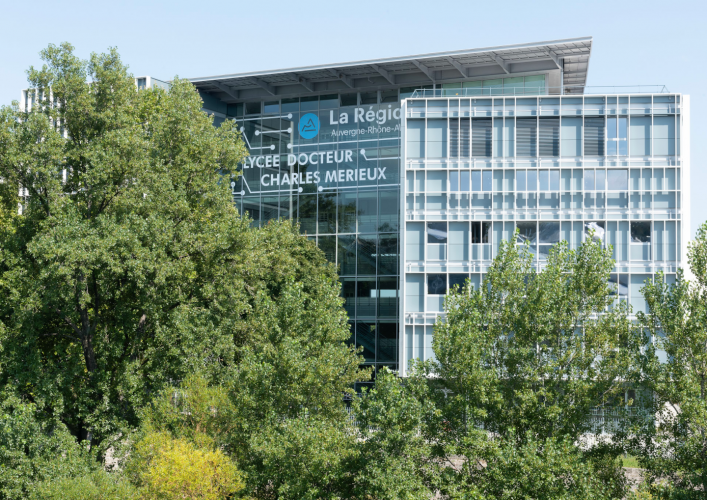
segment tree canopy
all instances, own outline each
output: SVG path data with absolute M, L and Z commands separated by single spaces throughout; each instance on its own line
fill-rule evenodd
M 0 383 L 60 420 L 78 438 L 103 451 L 140 424 L 140 411 L 161 389 L 197 372 L 218 380 L 240 379 L 241 411 L 259 415 L 256 405 L 270 397 L 270 412 L 305 405 L 327 408 L 358 378 L 359 357 L 344 343 L 349 334 L 334 266 L 287 221 L 254 230 L 236 211 L 229 185 L 247 151 L 232 120 L 214 128 L 212 117 L 201 111 L 202 99 L 190 83 L 175 77 L 169 89 L 138 89 L 115 49 L 80 61 L 69 44 L 50 46 L 41 53 L 45 65 L 29 69 L 30 94 L 36 96 L 34 107 L 24 111 L 15 104 L 0 109 L 0 174 L 6 186 L 21 186 L 27 195 L 19 198 L 16 190 L 0 188 L 6 222 L 0 229 L 0 314 L 3 356 L 0 362 Z M 22 215 L 12 214 L 19 202 Z

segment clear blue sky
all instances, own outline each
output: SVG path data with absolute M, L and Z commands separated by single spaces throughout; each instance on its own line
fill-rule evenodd
M 589 86 L 655 84 L 666 85 L 670 91 L 692 95 L 692 236 L 698 225 L 707 219 L 707 193 L 701 193 L 707 182 L 707 59 L 705 55 L 707 1 L 692 0 L 626 2 L 621 0 L 585 2 L 551 1 L 402 1 L 233 1 L 135 1 L 105 2 L 71 0 L 35 1 L 28 3 L 7 0 L 0 8 L 3 20 L 0 32 L 0 105 L 19 98 L 20 90 L 26 86 L 26 68 L 40 63 L 38 52 L 49 43 L 71 42 L 82 58 L 115 45 L 135 75 L 149 75 L 163 79 L 203 76 L 423 53 L 585 36 L 594 36 L 588 80 Z

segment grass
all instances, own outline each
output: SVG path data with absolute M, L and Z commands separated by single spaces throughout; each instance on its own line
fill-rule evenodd
M 637 468 L 641 468 L 637 458 L 631 455 L 623 455 L 621 458 L 623 463 L 623 467 Z

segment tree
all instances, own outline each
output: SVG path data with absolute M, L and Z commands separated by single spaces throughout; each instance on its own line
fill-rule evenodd
M 55 420 L 48 419 L 40 413 L 35 405 L 25 403 L 13 397 L 3 399 L 0 409 L 0 499 L 6 500 L 23 499 L 32 491 L 35 484 L 44 481 L 52 482 L 63 478 L 68 480 L 88 474 L 96 469 L 96 465 L 84 448 L 79 445 L 62 423 Z
M 430 388 L 426 381 L 418 378 L 402 381 L 386 368 L 377 374 L 375 386 L 369 390 L 365 389 L 359 398 L 353 399 L 352 412 L 356 420 L 357 432 L 357 451 L 348 462 L 348 467 L 351 472 L 349 491 L 352 498 L 426 500 L 434 496 L 442 468 L 451 464 L 438 461 L 433 450 L 433 443 L 422 430 L 440 415 L 429 392 Z
M 568 250 L 566 243 L 559 243 L 550 252 L 540 271 L 536 270 L 535 257 L 527 247 L 504 241 L 479 290 L 468 287 L 450 293 L 445 302 L 445 319 L 436 323 L 433 344 L 436 359 L 415 375 L 431 377 L 436 389 L 431 392 L 441 413 L 427 435 L 443 458 L 464 457 L 458 473 L 451 474 L 443 493 L 455 496 L 471 486 L 495 498 L 501 470 L 520 478 L 533 474 L 535 464 L 543 463 L 556 496 L 574 498 L 611 494 L 621 497 L 625 482 L 615 459 L 621 450 L 607 443 L 588 443 L 582 438 L 592 431 L 590 411 L 607 403 L 625 390 L 625 378 L 634 356 L 639 353 L 640 337 L 627 319 L 626 304 L 617 303 L 607 279 L 614 265 L 610 251 L 597 242 L 587 240 L 576 250 Z M 499 498 L 543 497 L 545 481 L 538 481 L 536 491 L 530 482 L 522 491 Z M 573 443 L 584 443 L 585 452 Z
M 646 330 L 648 347 L 643 360 L 640 382 L 647 388 L 647 397 L 643 399 L 644 412 L 631 430 L 635 452 L 646 469 L 648 482 L 652 484 L 654 492 L 662 489 L 658 483 L 668 480 L 676 495 L 680 494 L 685 498 L 702 498 L 707 490 L 707 222 L 699 228 L 695 240 L 689 245 L 688 262 L 694 276 L 694 281 L 688 281 L 680 269 L 675 283 L 671 284 L 660 274 L 651 282 L 647 282 L 642 290 L 649 309 L 648 314 L 639 313 L 639 319 Z
M 102 470 L 98 470 L 83 476 L 67 478 L 63 477 L 58 479 L 43 481 L 32 486 L 29 497 L 30 500 L 139 500 L 139 490 L 118 473 L 110 473 Z
M 246 281 L 248 289 L 248 310 L 234 327 L 236 362 L 219 377 L 206 377 L 200 381 L 187 379 L 177 387 L 163 391 L 147 413 L 144 423 L 154 429 L 194 439 L 197 427 L 231 456 L 246 475 L 249 493 L 261 498 L 307 498 L 338 490 L 343 472 L 343 461 L 351 451 L 352 437 L 344 406 L 344 397 L 352 392 L 353 383 L 367 376 L 367 372 L 359 370 L 362 359 L 355 348 L 347 344 L 350 334 L 335 268 L 312 242 L 298 234 L 297 228 L 285 221 L 271 223 L 255 232 Z M 175 406 L 174 393 L 180 394 Z
M 16 104 L 0 109 L 0 175 L 7 186 L 21 186 L 29 193 L 22 201 L 22 216 L 13 218 L 0 232 L 0 318 L 3 324 L 1 382 L 64 422 L 73 434 L 105 451 L 111 441 L 138 424 L 137 411 L 162 386 L 198 368 L 218 369 L 234 360 L 234 324 L 248 308 L 242 269 L 247 265 L 250 233 L 237 213 L 223 176 L 235 171 L 246 152 L 232 121 L 214 129 L 211 118 L 202 112 L 199 96 L 190 83 L 175 78 L 169 90 L 138 90 L 115 50 L 80 61 L 73 53 L 73 46 L 50 46 L 41 53 L 46 65 L 29 71 L 30 92 L 36 92 L 37 104 L 29 111 L 20 110 Z M 12 196 L 12 191 L 0 190 L 3 196 Z

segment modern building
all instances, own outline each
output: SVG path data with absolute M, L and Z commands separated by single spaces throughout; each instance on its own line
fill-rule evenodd
M 511 238 L 518 227 L 521 242 L 529 241 L 540 267 L 551 245 L 564 238 L 573 249 L 594 230 L 594 237 L 614 246 L 616 292 L 636 309 L 646 308 L 639 291 L 645 279 L 662 269 L 672 280 L 687 253 L 683 228 L 689 228 L 689 97 L 664 91 L 593 93 L 586 85 L 592 38 L 564 40 L 192 79 L 214 121 L 237 120 L 250 153 L 240 179 L 232 184 L 235 204 L 259 226 L 277 218 L 298 218 L 301 228 L 339 268 L 345 305 L 351 320 L 352 343 L 362 346 L 367 365 L 386 366 L 404 373 L 410 359 L 431 357 L 432 326 L 442 312 L 443 297 L 451 287 L 468 279 L 478 287 L 502 240 Z

